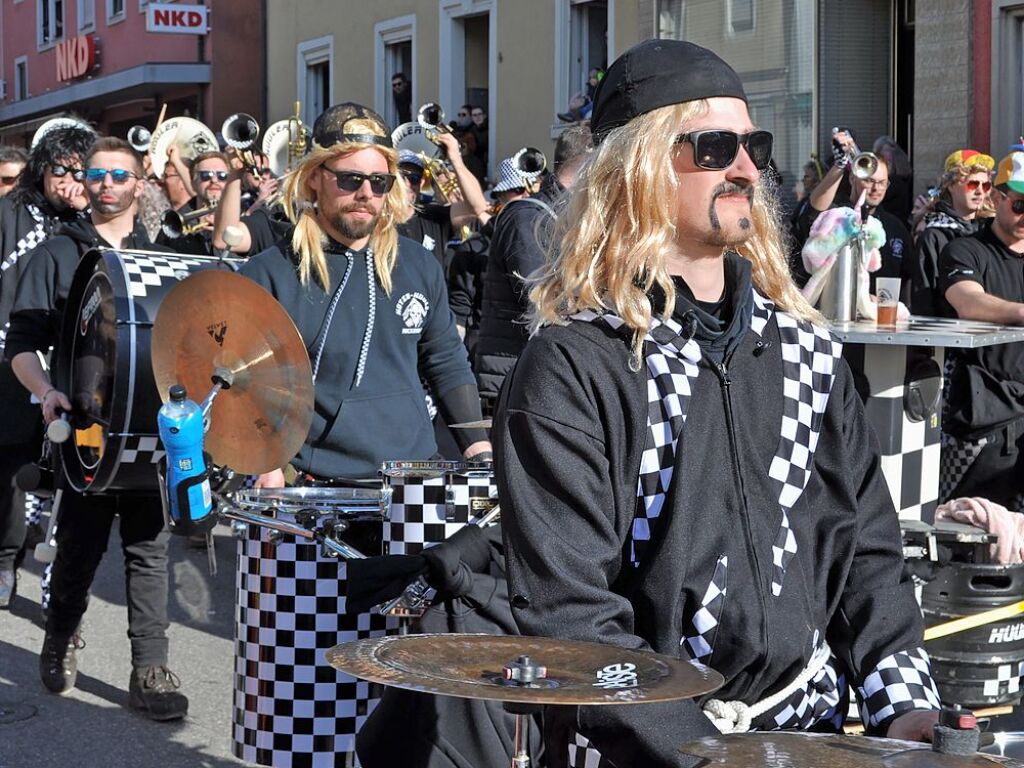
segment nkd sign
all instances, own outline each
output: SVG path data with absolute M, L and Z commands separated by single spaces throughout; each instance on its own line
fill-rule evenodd
M 56 74 L 57 80 L 62 82 L 82 77 L 88 75 L 97 64 L 97 54 L 96 39 L 94 35 L 81 35 L 58 43 L 56 47 Z
M 184 34 L 207 34 L 209 28 L 208 21 L 208 8 L 204 5 L 190 5 L 149 3 L 147 7 L 147 24 L 146 28 L 148 32 Z

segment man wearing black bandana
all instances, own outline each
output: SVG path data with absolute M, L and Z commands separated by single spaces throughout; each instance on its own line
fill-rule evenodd
M 383 119 L 361 105 L 346 103 L 331 108 L 318 118 L 313 130 L 314 147 L 283 186 L 283 205 L 295 228 L 290 243 L 282 242 L 249 260 L 240 271 L 270 291 L 291 315 L 307 346 L 315 377 L 314 418 L 307 439 L 290 468 L 315 481 L 375 479 L 383 460 L 429 460 L 437 451 L 420 375 L 436 396 L 441 414 L 450 423 L 481 419 L 475 382 L 448 303 L 444 277 L 439 264 L 418 244 L 397 234 L 396 225 L 409 214 L 404 182 L 397 176 L 398 157 Z M 466 459 L 490 459 L 490 445 L 483 430 L 459 430 L 456 436 Z M 277 487 L 285 484 L 285 467 L 260 477 L 258 486 Z
M 553 767 L 697 766 L 706 762 L 679 748 L 698 737 L 751 730 L 841 730 L 853 688 L 869 735 L 928 740 L 940 705 L 922 643 L 922 623 L 912 584 L 904 575 L 899 524 L 880 466 L 878 449 L 838 344 L 790 282 L 778 219 L 758 181 L 771 159 L 772 136 L 752 125 L 739 76 L 712 52 L 684 41 L 653 40 L 637 45 L 613 63 L 596 93 L 592 122 L 596 148 L 581 172 L 561 224 L 551 269 L 532 288 L 534 334 L 506 381 L 495 415 L 496 462 L 513 618 L 523 633 L 650 650 L 706 664 L 724 675 L 724 687 L 699 699 L 638 706 L 548 707 L 544 715 L 547 764 Z

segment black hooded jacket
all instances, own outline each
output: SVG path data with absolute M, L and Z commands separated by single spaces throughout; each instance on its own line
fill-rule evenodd
M 24 195 L 16 192 L 0 199 L 0 358 L 2 358 L 7 329 L 18 283 L 27 266 L 29 253 L 64 224 L 80 219 L 84 214 L 73 209 L 57 212 L 41 194 Z M 29 442 L 37 437 L 40 423 L 38 408 L 30 402 L 28 394 L 15 377 L 8 363 L 0 359 L 0 398 L 5 406 L 4 429 L 0 431 L 0 445 L 10 445 Z
M 928 316 L 955 316 L 940 291 L 939 256 L 945 246 L 954 239 L 972 234 L 981 227 L 990 225 L 990 221 L 985 219 L 964 220 L 951 205 L 941 200 L 936 203 L 935 208 L 924 217 L 924 228 L 918 237 L 915 246 L 915 256 L 920 269 L 912 290 L 910 310 L 913 314 Z
M 715 630 L 707 638 L 713 650 L 704 662 L 724 675 L 725 685 L 712 697 L 752 704 L 785 687 L 806 665 L 819 638 L 826 638 L 846 683 L 859 686 L 882 660 L 921 646 L 922 624 L 912 585 L 904 575 L 899 524 L 880 464 L 879 451 L 845 361 L 831 349 L 831 385 L 821 409 L 806 485 L 789 507 L 788 522 L 797 551 L 784 567 L 779 594 L 774 594 L 775 550 L 784 517 L 775 468 L 793 428 L 786 421 L 793 413 L 793 352 L 801 360 L 804 347 L 791 343 L 795 320 L 774 308 L 754 328 L 749 264 L 733 255 L 726 262 L 729 289 L 717 323 L 684 294 L 677 299 L 675 316 L 700 347 L 669 489 L 640 560 L 632 558 L 641 468 L 648 457 L 649 382 L 646 366 L 631 366 L 630 340 L 601 320 L 546 327 L 529 340 L 500 397 L 495 417 L 494 444 L 513 614 L 522 633 L 646 649 L 684 659 L 698 611 L 715 607 Z M 691 766 L 697 764 L 678 753 L 680 743 L 717 732 L 694 700 L 629 707 L 548 708 L 548 765 L 563 766 L 573 731 L 583 735 L 616 766 Z M 799 375 L 820 388 L 820 357 L 808 355 Z M 707 601 L 714 587 L 723 599 Z

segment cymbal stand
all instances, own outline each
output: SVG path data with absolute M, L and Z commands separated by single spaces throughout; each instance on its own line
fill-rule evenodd
M 515 717 L 514 741 L 511 768 L 529 768 L 531 762 L 529 753 L 530 741 L 530 724 L 532 715 L 541 710 L 537 705 L 514 702 L 503 702 L 503 708 Z M 521 656 L 503 668 L 504 679 L 509 686 L 534 687 L 537 681 L 547 677 L 547 668 L 537 664 L 527 656 Z

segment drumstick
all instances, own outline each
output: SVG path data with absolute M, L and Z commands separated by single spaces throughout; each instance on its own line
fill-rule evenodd
M 1014 706 L 997 706 L 988 708 L 972 710 L 975 717 L 979 719 L 1011 714 L 1014 710 Z M 860 734 L 864 732 L 865 728 L 864 723 L 857 722 L 852 724 L 843 726 L 843 732 L 846 734 Z
M 928 641 L 969 630 L 995 622 L 1016 617 L 1024 612 L 1024 600 L 1016 603 L 967 616 L 931 627 L 924 632 L 924 640 Z
M 168 104 L 164 103 L 161 108 L 153 133 L 157 132 L 164 120 Z

